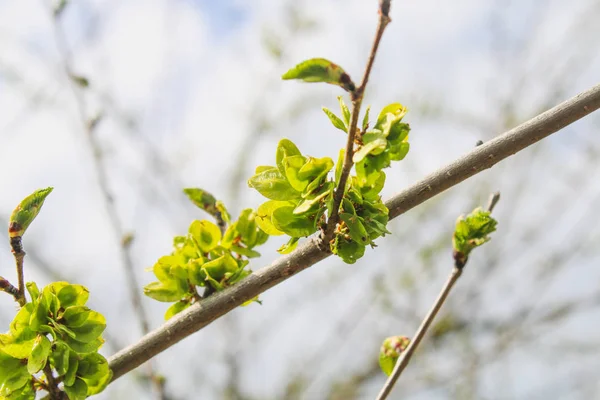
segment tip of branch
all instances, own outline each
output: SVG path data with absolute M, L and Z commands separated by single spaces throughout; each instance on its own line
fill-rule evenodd
M 379 4 L 379 8 L 381 15 L 385 16 L 385 17 L 389 18 L 389 13 L 391 4 L 391 0 L 380 0 Z
M 486 209 L 487 209 L 487 211 L 491 213 L 498 202 L 500 198 L 500 192 L 495 192 L 490 195 Z

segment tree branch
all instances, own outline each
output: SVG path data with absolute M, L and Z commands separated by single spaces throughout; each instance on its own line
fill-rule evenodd
M 113 380 L 117 379 L 181 340 L 204 327 L 235 308 L 303 270 L 328 257 L 330 254 L 319 250 L 314 240 L 309 240 L 292 253 L 276 260 L 269 266 L 256 271 L 236 285 L 216 293 L 175 316 L 159 328 L 142 337 L 140 341 L 120 351 L 109 359 L 109 365 L 113 372 Z M 391 198 L 386 204 L 390 212 L 390 219 L 395 218 L 438 194 L 554 133 L 600 108 L 600 84 L 591 88 L 484 144 L 475 148 L 465 155 L 445 166 Z
M 363 97 L 374 62 L 377 51 L 384 31 L 386 27 L 391 21 L 389 14 L 391 0 L 380 0 L 378 26 L 361 83 L 357 89 L 351 92 L 352 109 L 342 170 L 339 182 L 334 194 L 332 209 L 320 244 L 322 249 L 329 251 L 329 243 L 333 236 L 335 228 L 339 220 L 339 210 L 346 187 L 347 180 L 353 165 L 354 145 L 356 134 L 358 130 L 358 121 Z

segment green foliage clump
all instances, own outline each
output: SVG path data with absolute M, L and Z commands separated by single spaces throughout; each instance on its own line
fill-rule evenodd
M 408 139 L 409 125 L 401 122 L 407 110 L 402 105 L 395 103 L 387 106 L 382 110 L 373 128 L 369 129 L 368 108 L 357 138 L 353 160 L 356 174 L 348 179 L 339 213 L 340 220 L 330 245 L 331 251 L 348 263 L 353 263 L 363 256 L 367 245 L 375 246 L 374 239 L 389 233 L 386 226 L 389 219 L 388 210 L 381 199 L 380 193 L 383 188 L 386 176 L 382 169 L 389 167 L 392 161 L 403 160 L 409 149 Z M 259 166 L 247 183 L 269 200 L 258 207 L 256 221 L 259 227 L 269 235 L 289 235 L 291 240 L 278 251 L 285 253 L 292 251 L 301 237 L 306 237 L 323 228 L 332 212 L 334 192 L 340 181 L 345 156 L 344 149 L 340 151 L 333 176 L 329 174 L 335 164 L 330 157 L 318 158 L 302 155 L 296 145 L 286 138 L 279 142 L 276 153 L 276 166 Z M 350 110 L 339 97 L 342 118 L 325 108 L 323 109 L 335 128 L 347 132 L 350 124 Z
M 168 319 L 187 308 L 195 302 L 201 299 L 196 287 L 205 287 L 204 296 L 237 283 L 252 272 L 247 268 L 250 258 L 259 257 L 260 253 L 253 249 L 267 241 L 269 235 L 258 228 L 256 221 L 256 212 L 252 209 L 244 209 L 237 220 L 226 227 L 225 224 L 231 222 L 229 214 L 223 205 L 215 200 L 213 196 L 200 189 L 184 189 L 194 204 L 208 212 L 215 217 L 223 229 L 208 220 L 196 220 L 192 222 L 186 236 L 175 236 L 173 244 L 173 251 L 170 255 L 162 256 L 151 269 L 158 280 L 145 286 L 144 293 L 155 300 L 174 303 L 166 312 L 164 319 Z
M 478 208 L 466 216 L 460 216 L 457 221 L 455 231 L 453 237 L 453 244 L 455 264 L 459 267 L 463 267 L 467 261 L 471 251 L 475 248 L 487 242 L 491 239 L 488 235 L 496 230 L 497 221 L 491 217 L 491 212 Z
M 0 399 L 23 400 L 35 399 L 38 390 L 49 390 L 47 373 L 52 373 L 55 381 L 62 382 L 64 390 L 71 400 L 79 400 L 101 392 L 110 382 L 112 375 L 106 359 L 97 352 L 104 342 L 102 334 L 107 324 L 103 315 L 85 306 L 90 293 L 84 286 L 55 281 L 40 291 L 35 283 L 31 282 L 26 285 L 32 301 L 23 306 L 13 320 L 7 333 L 0 335 Z

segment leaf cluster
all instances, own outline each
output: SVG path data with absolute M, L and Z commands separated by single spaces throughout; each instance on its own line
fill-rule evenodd
M 172 254 L 161 257 L 151 269 L 158 280 L 145 286 L 144 293 L 151 298 L 163 302 L 174 302 L 165 313 L 165 320 L 182 311 L 201 298 L 197 290 L 198 286 L 206 289 L 203 294 L 207 295 L 215 291 L 219 291 L 238 282 L 252 272 L 247 268 L 250 258 L 259 257 L 260 253 L 253 249 L 267 241 L 269 235 L 258 228 L 256 221 L 256 212 L 252 209 L 244 209 L 235 222 L 231 223 L 230 215 L 220 202 L 215 201 L 213 197 L 200 189 L 184 189 L 193 203 L 214 215 L 218 213 L 220 220 L 230 224 L 223 233 L 218 226 L 207 220 L 195 220 L 190 224 L 187 235 L 174 237 Z
M 389 219 L 388 210 L 381 199 L 380 193 L 383 188 L 386 176 L 382 169 L 390 166 L 391 162 L 403 159 L 409 150 L 408 138 L 409 126 L 401 121 L 407 110 L 402 105 L 395 103 L 387 106 L 381 111 L 373 128 L 369 130 L 369 109 L 365 114 L 354 154 L 355 174 L 347 180 L 339 215 L 341 220 L 336 229 L 334 238 L 330 244 L 331 251 L 348 263 L 353 263 L 363 256 L 367 245 L 374 246 L 374 239 L 389 233 L 386 226 Z M 294 143 L 287 139 L 282 139 L 276 148 L 276 166 L 259 166 L 247 183 L 269 200 L 258 207 L 256 222 L 263 231 L 270 235 L 289 235 L 291 240 L 278 251 L 285 253 L 292 251 L 301 237 L 307 237 L 323 227 L 332 212 L 334 191 L 339 184 L 345 157 L 344 149 L 340 151 L 333 176 L 329 174 L 335 164 L 330 157 L 318 158 L 303 155 Z M 345 132 L 350 129 L 350 111 L 340 96 L 341 118 L 324 107 L 325 113 L 335 127 Z
M 477 247 L 487 242 L 491 239 L 489 235 L 496 230 L 497 221 L 491 216 L 491 212 L 478 208 L 466 216 L 462 215 L 457 220 L 453 240 L 454 258 L 457 266 L 462 267 L 466 262 L 472 250 Z
M 102 334 L 107 324 L 103 315 L 85 306 L 90 293 L 84 286 L 60 282 L 51 283 L 40 291 L 35 283 L 31 282 L 26 285 L 32 301 L 21 308 L 11 323 L 9 331 L 0 335 L 0 399 L 23 400 L 35 399 L 37 390 L 49 390 L 47 373 L 52 373 L 55 382 L 62 382 L 62 388 L 71 400 L 83 399 L 100 392 L 109 384 L 112 375 L 106 359 L 97 352 L 104 342 Z

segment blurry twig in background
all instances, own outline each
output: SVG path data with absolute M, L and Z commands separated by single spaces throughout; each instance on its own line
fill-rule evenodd
M 133 236 L 125 231 L 115 203 L 115 198 L 110 188 L 107 172 L 104 163 L 102 147 L 98 141 L 95 130 L 102 118 L 101 112 L 91 117 L 88 113 L 84 91 L 90 84 L 88 78 L 77 74 L 72 70 L 70 52 L 65 35 L 59 20 L 66 2 L 59 11 L 53 10 L 52 19 L 56 45 L 62 59 L 63 67 L 69 81 L 69 85 L 73 93 L 79 115 L 90 150 L 92 154 L 92 159 L 96 177 L 112 230 L 119 242 L 118 246 L 126 279 L 131 302 L 141 327 L 143 334 L 147 334 L 150 330 L 148 319 L 142 303 L 141 287 L 138 283 L 130 250 Z M 148 363 L 148 371 L 158 399 L 163 400 L 167 399 L 164 388 L 164 378 L 155 372 L 152 363 Z

